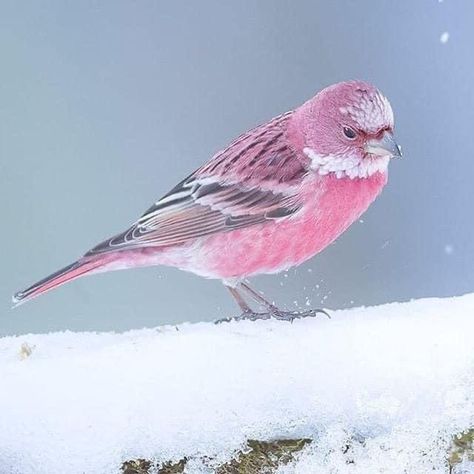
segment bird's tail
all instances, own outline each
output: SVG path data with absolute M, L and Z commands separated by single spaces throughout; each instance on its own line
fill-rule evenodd
M 97 257 L 90 259 L 81 259 L 69 265 L 41 280 L 27 288 L 14 294 L 12 298 L 14 307 L 19 305 L 61 285 L 85 275 L 98 270 L 111 260 L 101 257 Z

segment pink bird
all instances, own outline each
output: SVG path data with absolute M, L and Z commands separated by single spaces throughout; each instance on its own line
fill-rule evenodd
M 311 316 L 323 310 L 313 310 L 299 313 L 280 310 L 248 285 L 246 278 L 259 274 L 279 272 L 300 264 L 323 250 L 360 217 L 379 194 L 387 181 L 387 168 L 391 158 L 402 156 L 393 136 L 394 117 L 389 101 L 377 88 L 365 82 L 351 81 L 336 84 L 326 88 L 295 110 L 283 114 L 241 135 L 155 203 L 127 230 L 97 245 L 75 262 L 13 296 L 14 303 L 19 304 L 81 276 L 108 271 L 136 267 L 162 265 L 174 266 L 204 277 L 222 280 L 242 310 L 242 315 L 235 319 L 266 319 L 270 317 L 291 320 L 296 317 Z M 266 312 L 255 312 L 248 304 L 249 299 L 264 307 Z

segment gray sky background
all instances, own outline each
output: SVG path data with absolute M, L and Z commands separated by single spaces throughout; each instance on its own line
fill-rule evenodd
M 11 311 L 10 294 L 76 259 L 88 248 L 132 223 L 149 205 L 241 132 L 305 101 L 325 85 L 355 77 L 373 82 L 389 97 L 395 112 L 397 134 L 406 158 L 391 165 L 389 185 L 364 217 L 322 254 L 287 274 L 255 278 L 253 283 L 281 305 L 293 308 L 295 301 L 334 308 L 399 301 L 428 296 L 456 295 L 474 290 L 473 178 L 474 174 L 474 2 L 467 0 L 388 0 L 189 2 L 131 1 L 59 1 L 24 2 L 0 1 L 0 171 L 2 264 L 0 268 L 0 335 L 57 330 L 117 330 L 185 321 L 211 320 L 239 313 L 222 284 L 164 267 L 115 272 L 82 279 Z M 441 33 L 449 32 L 449 42 L 440 43 Z

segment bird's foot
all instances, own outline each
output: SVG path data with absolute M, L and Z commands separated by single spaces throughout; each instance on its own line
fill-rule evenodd
M 313 309 L 305 311 L 284 311 L 277 309 L 271 312 L 271 316 L 278 320 L 289 321 L 287 322 L 292 322 L 296 319 L 300 319 L 308 317 L 315 317 L 319 314 L 322 314 L 329 318 L 331 317 L 325 310 L 321 309 Z
M 241 315 L 234 317 L 225 318 L 221 319 L 215 321 L 215 324 L 218 324 L 226 322 L 237 321 L 247 320 L 252 321 L 262 320 L 266 320 L 270 319 L 273 315 L 272 313 L 262 313 L 250 311 L 244 311 Z
M 284 321 L 292 322 L 296 319 L 300 319 L 308 317 L 314 317 L 319 314 L 323 314 L 329 318 L 331 317 L 324 309 L 314 309 L 300 312 L 298 311 L 283 311 L 276 308 L 269 312 L 262 313 L 250 311 L 245 311 L 240 315 L 236 317 L 225 318 L 215 321 L 215 324 L 219 324 L 224 322 L 248 320 L 252 321 L 263 320 L 267 320 L 273 318 Z

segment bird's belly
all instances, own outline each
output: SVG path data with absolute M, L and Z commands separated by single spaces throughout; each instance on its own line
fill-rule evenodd
M 379 193 L 386 182 L 386 175 L 378 173 L 370 178 L 364 179 L 341 179 L 326 177 L 325 182 L 326 186 L 312 199 L 310 194 L 305 205 L 297 214 L 288 218 L 225 233 L 213 235 L 197 242 L 189 248 L 188 258 L 180 267 L 206 277 L 223 279 L 242 278 L 263 273 L 275 273 L 299 264 L 317 254 L 333 241 L 366 210 Z M 309 187 L 307 193 L 315 191 Z

